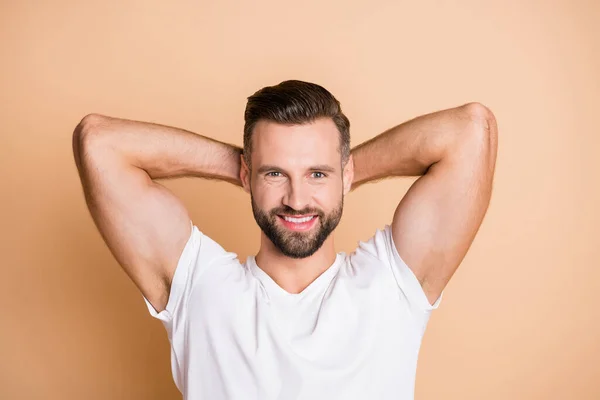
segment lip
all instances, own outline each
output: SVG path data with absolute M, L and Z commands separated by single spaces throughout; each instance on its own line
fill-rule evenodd
M 315 216 L 311 220 L 306 222 L 300 223 L 296 223 L 290 222 L 285 220 L 282 215 L 277 215 L 282 223 L 287 229 L 295 231 L 308 231 L 314 227 L 319 217 L 318 215 L 304 215 L 307 216 Z M 292 216 L 298 218 L 303 218 L 300 216 Z

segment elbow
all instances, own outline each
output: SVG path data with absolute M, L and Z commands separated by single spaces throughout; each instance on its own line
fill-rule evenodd
M 72 147 L 75 161 L 78 168 L 82 169 L 82 154 L 92 152 L 92 147 L 96 147 L 98 143 L 98 139 L 104 136 L 103 133 L 106 130 L 108 117 L 97 114 L 88 114 L 78 123 L 73 132 L 72 139 Z
M 466 104 L 462 107 L 468 118 L 471 122 L 467 131 L 471 133 L 464 137 L 468 137 L 464 143 L 475 143 L 475 148 L 480 150 L 487 158 L 491 170 L 494 170 L 497 155 L 498 145 L 498 128 L 495 116 L 489 108 L 479 103 L 474 102 Z M 468 148 L 473 149 L 474 147 L 468 145 Z
M 497 128 L 496 119 L 492 111 L 484 105 L 478 102 L 471 102 L 462 106 L 461 108 L 464 114 L 469 120 L 473 122 L 473 127 L 472 131 L 485 134 L 486 135 L 497 134 Z
M 73 142 L 82 145 L 88 142 L 95 137 L 99 135 L 103 128 L 106 124 L 107 117 L 103 116 L 99 114 L 89 114 L 82 118 L 82 119 L 75 128 L 73 134 Z

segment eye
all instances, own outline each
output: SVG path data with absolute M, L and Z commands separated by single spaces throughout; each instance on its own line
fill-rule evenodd
M 272 175 L 275 174 L 281 174 L 280 172 L 276 171 L 273 171 L 266 173 L 266 176 L 269 177 L 277 177 L 281 175 Z
M 313 175 L 318 174 L 320 175 L 315 177 L 317 178 L 323 178 L 327 176 L 324 173 L 317 171 L 312 173 L 314 174 Z

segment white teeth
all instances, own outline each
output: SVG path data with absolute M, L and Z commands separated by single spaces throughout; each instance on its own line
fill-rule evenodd
M 296 218 L 285 216 L 283 217 L 286 221 L 296 223 L 301 223 L 309 221 L 315 217 L 313 216 L 300 218 Z

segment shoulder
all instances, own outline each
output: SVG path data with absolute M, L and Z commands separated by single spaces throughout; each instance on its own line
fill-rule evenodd
M 190 239 L 191 243 L 189 258 L 194 264 L 195 269 L 199 275 L 203 275 L 202 281 L 207 281 L 209 285 L 216 279 L 224 279 L 229 275 L 233 273 L 245 273 L 246 269 L 244 265 L 240 261 L 237 253 L 225 249 L 221 244 L 211 237 L 194 226 L 194 231 Z M 183 258 L 185 254 L 185 249 L 182 257 Z
M 392 240 L 391 235 L 391 229 L 390 225 L 386 225 L 383 227 L 375 230 L 375 231 L 368 239 L 358 241 L 357 246 L 353 252 L 349 256 L 350 262 L 361 263 L 376 263 L 388 265 L 391 253 Z
M 352 275 L 360 278 L 364 281 L 365 279 L 372 280 L 378 278 L 382 278 L 387 282 L 391 282 L 389 279 L 394 277 L 391 272 L 389 242 L 391 235 L 391 231 L 388 224 L 383 227 L 375 230 L 375 232 L 365 240 L 359 240 L 355 249 L 345 256 L 346 260 L 344 268 L 346 274 Z

